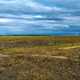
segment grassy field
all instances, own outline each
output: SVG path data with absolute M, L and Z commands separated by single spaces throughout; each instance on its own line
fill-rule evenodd
M 1 36 L 0 39 L 0 80 L 80 80 L 80 37 L 75 36 L 77 37 L 69 36 L 71 37 L 65 36 L 67 37 L 62 37 L 44 36 Z

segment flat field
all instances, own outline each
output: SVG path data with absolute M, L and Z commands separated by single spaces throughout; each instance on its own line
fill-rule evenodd
M 65 36 L 66 37 L 43 36 L 1 36 L 0 39 L 0 80 L 80 80 L 80 37 L 70 36 L 71 37 Z

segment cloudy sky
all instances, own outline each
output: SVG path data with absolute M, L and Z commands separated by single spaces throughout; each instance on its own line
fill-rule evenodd
M 38 35 L 80 35 L 80 0 L 0 0 L 0 35 L 5 35 L 20 34 L 33 35 L 31 34 Z

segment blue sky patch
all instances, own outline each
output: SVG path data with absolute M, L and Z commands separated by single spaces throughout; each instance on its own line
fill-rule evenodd
M 80 35 L 80 0 L 0 0 L 0 35 L 10 35 L 14 34 L 19 35 L 19 34 L 34 35 Z

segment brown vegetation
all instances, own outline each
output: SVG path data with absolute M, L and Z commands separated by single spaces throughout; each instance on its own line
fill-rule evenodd
M 80 80 L 80 48 L 78 47 L 73 48 L 73 46 L 79 46 L 80 44 L 80 37 L 57 37 L 39 36 L 33 37 L 27 36 L 29 37 L 23 36 L 25 37 L 21 36 L 17 37 L 18 36 L 3 36 L 1 37 L 0 38 L 0 80 Z M 65 48 L 68 47 L 67 49 Z

